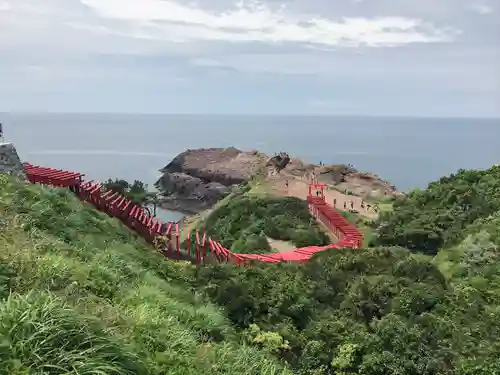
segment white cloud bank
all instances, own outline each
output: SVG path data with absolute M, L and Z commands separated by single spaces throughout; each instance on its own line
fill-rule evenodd
M 133 37 L 178 42 L 215 41 L 234 42 L 295 43 L 329 46 L 352 46 L 389 47 L 417 43 L 450 42 L 456 37 L 459 31 L 449 28 L 439 28 L 422 20 L 402 17 L 382 17 L 372 18 L 354 17 L 331 20 L 316 15 L 296 14 L 288 11 L 284 6 L 274 9 L 256 2 L 240 2 L 232 8 L 222 12 L 209 11 L 198 6 L 173 1 L 151 0 L 79 0 L 101 17 L 114 22 L 121 21 L 129 27 L 116 29 L 108 28 L 109 32 Z

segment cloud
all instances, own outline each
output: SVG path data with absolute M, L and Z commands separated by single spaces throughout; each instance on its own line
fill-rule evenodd
M 94 11 L 97 15 L 110 21 L 122 21 L 122 26 L 111 31 L 101 27 L 96 32 L 113 32 L 138 38 L 162 40 L 173 42 L 220 41 L 236 43 L 249 42 L 259 42 L 275 44 L 290 43 L 298 43 L 310 45 L 339 46 L 358 46 L 383 47 L 398 46 L 415 43 L 451 42 L 457 35 L 459 31 L 446 27 L 438 27 L 418 19 L 394 16 L 390 17 L 341 17 L 334 20 L 313 14 L 297 13 L 290 11 L 283 5 L 275 8 L 257 2 L 241 2 L 232 8 L 218 12 L 206 10 L 194 5 L 190 6 L 176 1 L 146 0 L 81 0 L 82 3 Z
M 493 8 L 487 5 L 479 3 L 475 3 L 470 6 L 471 9 L 475 12 L 482 15 L 486 15 L 491 13 L 493 12 Z
M 495 13 L 498 0 L 263 0 L 259 2 L 226 0 L 0 0 L 0 110 L 25 109 L 93 111 L 230 113 L 311 112 L 362 113 L 405 111 L 409 113 L 438 112 L 498 113 L 500 41 Z

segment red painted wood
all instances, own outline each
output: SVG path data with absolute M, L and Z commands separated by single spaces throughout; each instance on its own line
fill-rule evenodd
M 161 220 L 147 215 L 144 209 L 127 200 L 118 193 L 110 191 L 104 191 L 101 184 L 93 181 L 82 181 L 83 174 L 49 168 L 40 167 L 25 163 L 24 165 L 29 182 L 61 187 L 78 188 L 71 191 L 77 192 L 80 199 L 88 202 L 98 209 L 113 217 L 117 217 L 126 225 L 134 230 L 148 242 L 153 244 L 158 236 L 164 236 L 168 238 L 165 245 L 165 255 L 172 256 L 174 245 L 177 259 L 181 256 L 179 223 L 174 223 L 169 223 L 165 226 Z M 237 264 L 248 265 L 249 261 L 256 260 L 264 262 L 270 262 L 291 261 L 302 262 L 307 260 L 317 252 L 335 248 L 345 247 L 360 248 L 363 243 L 363 236 L 361 232 L 325 201 L 324 194 L 325 184 L 312 183 L 309 187 L 309 194 L 307 198 L 311 214 L 323 222 L 339 239 L 339 243 L 321 247 L 313 246 L 293 250 L 283 253 L 259 254 L 237 254 L 223 247 L 221 243 L 209 237 L 204 232 L 200 240 L 200 233 L 195 232 L 195 249 L 191 245 L 191 229 L 188 228 L 187 256 L 190 260 L 194 250 L 196 264 L 203 264 L 207 256 L 207 249 L 212 255 L 212 259 L 221 262 L 232 262 Z M 320 196 L 315 195 L 314 191 L 320 191 Z

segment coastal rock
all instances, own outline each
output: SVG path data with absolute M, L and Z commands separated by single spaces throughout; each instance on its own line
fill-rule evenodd
M 217 182 L 209 182 L 185 173 L 180 172 L 178 173 L 166 173 L 157 181 L 157 187 L 162 191 L 165 196 L 161 203 L 162 207 L 173 210 L 189 213 L 196 213 L 211 206 L 230 192 L 230 188 Z
M 212 206 L 218 201 L 230 193 L 232 186 L 246 182 L 257 174 L 261 174 L 271 185 L 276 178 L 285 179 L 297 179 L 303 181 L 310 181 L 312 176 L 316 176 L 317 182 L 336 186 L 338 190 L 347 190 L 352 194 L 366 197 L 370 196 L 390 196 L 400 194 L 391 183 L 383 180 L 374 174 L 359 172 L 352 165 L 337 164 L 323 165 L 309 164 L 283 153 L 287 157 L 269 156 L 254 150 L 246 152 L 233 147 L 227 148 L 213 148 L 189 149 L 175 157 L 170 163 L 160 170 L 163 174 L 156 184 L 157 188 L 164 194 L 161 204 L 163 208 L 191 214 L 196 214 Z
M 280 171 L 287 167 L 286 166 L 290 164 L 291 160 L 291 159 L 288 154 L 284 153 L 280 153 L 270 158 L 269 159 L 266 164 L 266 167 L 271 167 L 275 168 L 276 171 Z
M 0 143 L 0 173 L 5 173 L 14 176 L 20 180 L 27 181 L 26 173 L 16 150 L 13 144 L 9 143 Z
M 189 213 L 196 213 L 210 207 L 229 193 L 232 185 L 239 184 L 249 180 L 262 166 L 266 156 L 256 151 L 245 152 L 233 147 L 227 148 L 206 148 L 193 150 L 189 149 L 175 157 L 167 166 L 160 170 L 164 175 L 155 183 L 165 196 L 161 204 L 163 208 Z
M 230 146 L 229 148 L 211 148 L 197 149 L 193 150 L 189 149 L 176 157 L 165 167 L 160 171 L 165 174 L 176 173 L 184 173 L 208 182 L 217 182 L 223 185 L 228 186 L 241 183 L 247 180 L 256 173 L 258 168 L 262 164 L 261 159 L 264 154 L 261 154 L 256 151 L 245 152 Z
M 372 196 L 398 196 L 404 194 L 396 190 L 396 187 L 388 181 L 382 179 L 378 176 L 376 174 L 358 171 L 352 165 L 337 164 L 335 165 L 324 165 L 314 169 L 319 183 L 331 184 L 334 185 L 341 190 L 346 190 L 356 195 L 365 197 Z

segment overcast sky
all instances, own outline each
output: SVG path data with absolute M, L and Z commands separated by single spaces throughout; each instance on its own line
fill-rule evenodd
M 292 114 L 342 114 L 412 116 L 500 117 L 500 0 L 267 0 L 262 2 L 221 0 L 176 1 L 158 0 L 0 0 L 0 111 L 126 112 Z

